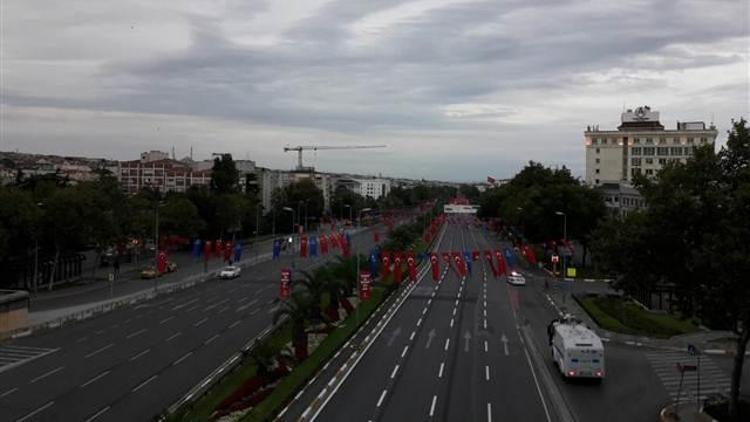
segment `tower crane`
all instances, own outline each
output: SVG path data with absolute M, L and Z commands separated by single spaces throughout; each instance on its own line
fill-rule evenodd
M 303 151 L 308 150 L 316 151 L 321 150 L 331 150 L 354 149 L 364 149 L 383 148 L 388 147 L 385 145 L 349 145 L 345 146 L 297 146 L 293 147 L 287 146 L 283 148 L 284 152 L 295 151 L 298 153 L 298 163 L 296 169 L 299 171 L 309 170 L 312 168 L 307 168 L 303 166 L 302 153 Z

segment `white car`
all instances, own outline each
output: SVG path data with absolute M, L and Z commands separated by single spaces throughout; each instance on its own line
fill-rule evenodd
M 241 268 L 237 266 L 227 266 L 222 269 L 219 273 L 219 278 L 224 279 L 230 279 L 239 277 L 241 270 Z
M 516 271 L 512 271 L 507 277 L 507 281 L 509 284 L 522 286 L 520 285 L 525 285 L 526 283 L 525 277 L 520 273 Z

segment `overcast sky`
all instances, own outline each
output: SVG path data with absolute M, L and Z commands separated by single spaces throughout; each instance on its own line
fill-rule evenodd
M 420 0 L 416 1 L 368 0 L 292 1 L 0 0 L 1 46 L 0 150 L 133 159 L 143 150 L 175 148 L 178 158 L 188 155 L 192 145 L 195 158 L 206 158 L 213 152 L 230 152 L 237 158 L 251 158 L 264 167 L 291 169 L 297 155 L 281 151 L 284 145 L 339 145 L 388 144 L 387 149 L 309 153 L 305 163 L 324 170 L 462 181 L 511 176 L 529 160 L 570 167 L 580 177 L 584 171 L 583 132 L 588 124 L 599 124 L 601 129 L 616 128 L 623 108 L 647 105 L 661 112 L 662 123 L 673 130 L 677 120 L 715 120 L 723 140 L 731 118 L 749 115 L 749 22 L 748 0 L 654 1 L 517 0 L 503 1 Z

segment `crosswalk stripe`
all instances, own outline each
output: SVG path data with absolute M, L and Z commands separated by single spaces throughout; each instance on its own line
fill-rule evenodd
M 13 345 L 2 345 L 0 348 L 0 372 L 22 364 L 56 351 L 60 349 L 44 348 L 27 346 Z
M 696 399 L 698 383 L 698 375 L 697 371 L 685 372 L 684 377 L 681 376 L 677 368 L 678 363 L 685 365 L 697 365 L 697 358 L 686 353 L 665 351 L 663 352 L 653 352 L 645 353 L 646 358 L 667 392 L 673 400 L 679 396 L 681 402 Z M 730 381 L 726 373 L 714 362 L 708 357 L 702 356 L 700 360 L 700 397 L 705 398 L 712 394 L 726 392 L 730 387 Z M 682 383 L 682 391 L 680 391 L 680 383 Z

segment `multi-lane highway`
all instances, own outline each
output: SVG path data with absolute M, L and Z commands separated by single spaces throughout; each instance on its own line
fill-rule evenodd
M 606 345 L 607 378 L 601 383 L 564 381 L 550 360 L 546 334 L 546 325 L 558 315 L 560 305 L 552 303 L 547 296 L 553 294 L 544 287 L 544 274 L 526 269 L 527 286 L 510 286 L 504 277 L 495 279 L 482 260 L 474 262 L 472 274 L 464 278 L 445 268 L 438 284 L 426 276 L 417 282 L 382 330 L 373 331 L 370 336 L 380 333 L 353 368 L 347 368 L 347 377 L 319 404 L 313 403 L 307 410 L 308 420 L 340 421 L 440 420 L 503 421 L 508 420 L 541 421 L 575 420 L 580 421 L 618 421 L 653 420 L 662 406 L 675 398 L 677 383 L 673 369 L 675 362 L 686 360 L 687 354 L 611 342 Z M 482 231 L 463 221 L 458 224 L 449 224 L 437 251 L 443 251 L 506 248 L 509 244 L 487 238 Z M 703 391 L 721 391 L 729 384 L 725 363 L 719 358 L 704 357 L 706 376 Z
M 96 318 L 30 337 L 4 343 L 0 355 L 17 357 L 15 366 L 0 366 L 0 421 L 54 421 L 149 421 L 237 351 L 250 339 L 258 335 L 270 325 L 278 290 L 279 269 L 291 265 L 292 256 L 283 256 L 281 260 L 265 262 L 245 270 L 240 278 L 229 281 L 213 281 L 170 295 L 160 296 L 132 307 L 121 309 Z M 369 231 L 353 236 L 353 250 L 365 252 L 373 245 Z M 294 260 L 297 269 L 323 264 L 334 256 Z

